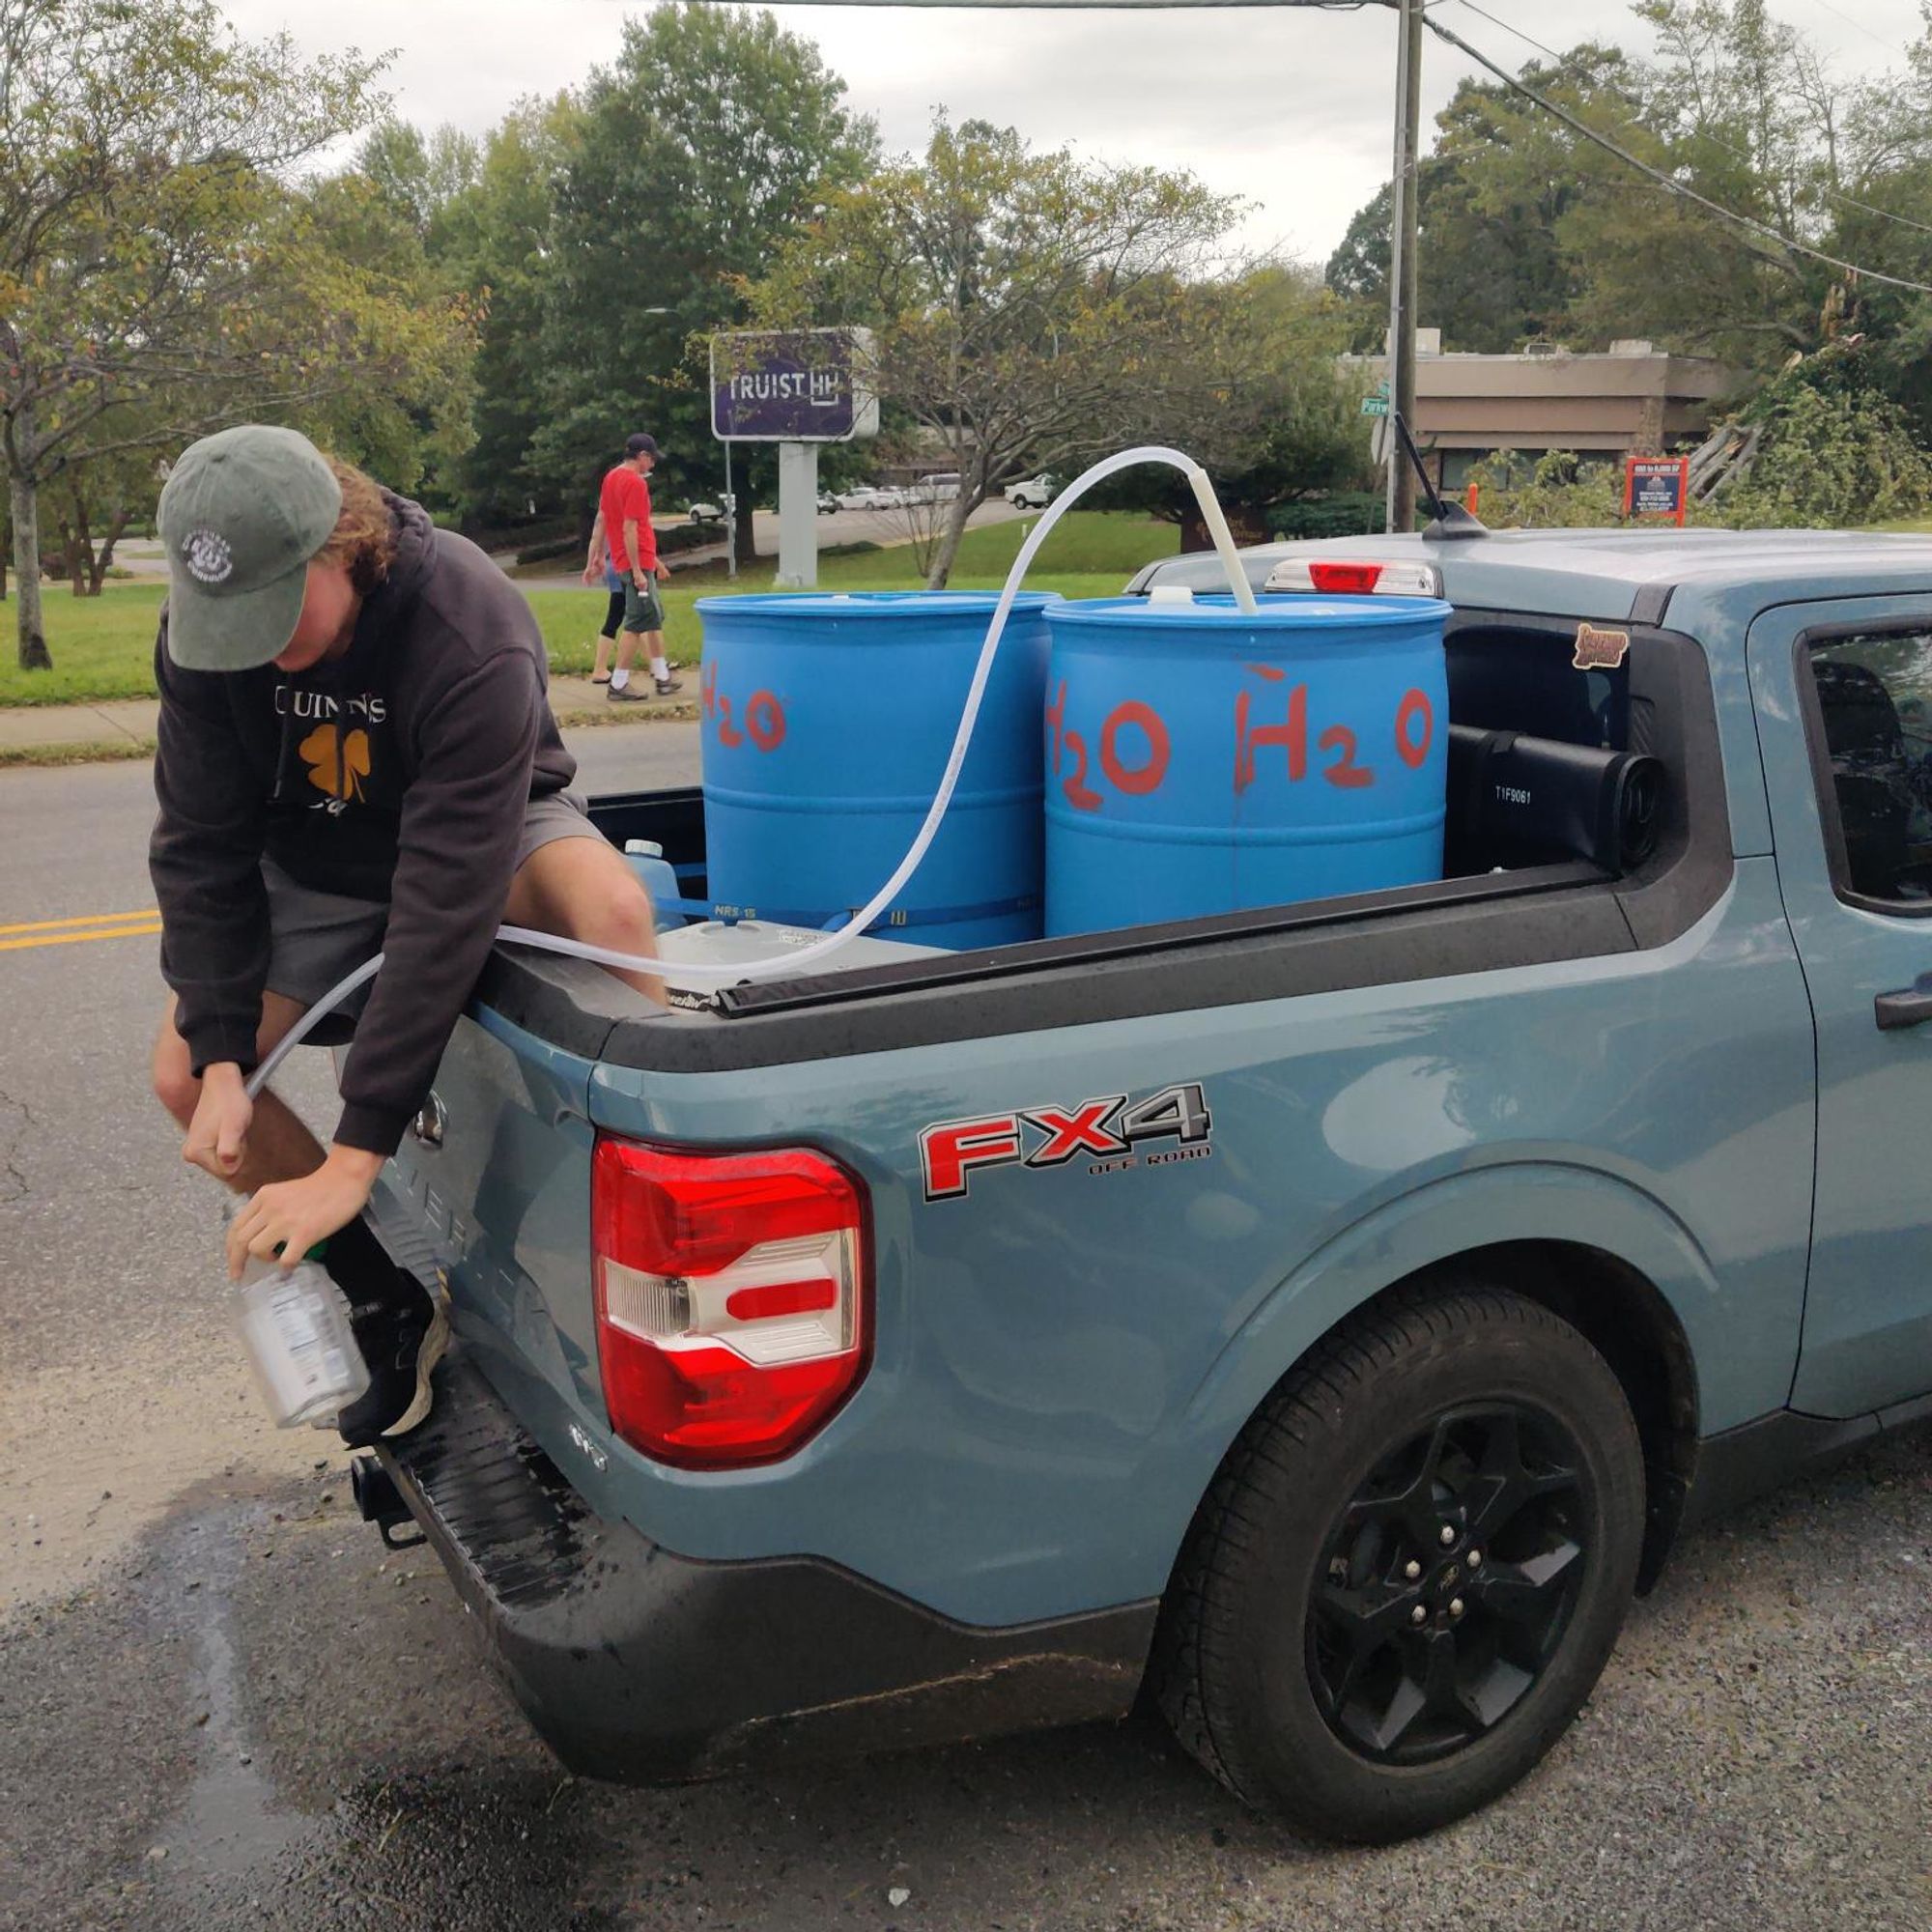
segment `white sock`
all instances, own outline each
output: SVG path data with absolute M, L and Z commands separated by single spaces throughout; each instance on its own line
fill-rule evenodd
M 668 680 L 670 674 L 667 658 L 663 656 L 655 656 L 650 659 L 650 667 L 654 678 L 661 681 Z
M 620 668 L 612 671 L 611 679 L 611 689 L 620 691 L 625 688 L 629 682 L 630 672 L 628 668 Z

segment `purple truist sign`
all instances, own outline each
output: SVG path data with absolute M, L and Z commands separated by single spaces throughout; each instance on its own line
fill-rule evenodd
M 713 435 L 722 440 L 808 441 L 841 440 L 871 433 L 876 408 L 854 384 L 854 341 L 850 331 L 826 329 L 793 332 L 739 332 L 713 338 L 711 367 Z

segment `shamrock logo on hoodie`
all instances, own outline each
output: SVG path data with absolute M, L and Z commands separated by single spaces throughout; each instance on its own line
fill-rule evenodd
M 334 724 L 324 724 L 304 737 L 298 748 L 312 784 L 340 805 L 362 800 L 363 782 L 372 768 L 369 734 L 358 728 L 340 733 Z

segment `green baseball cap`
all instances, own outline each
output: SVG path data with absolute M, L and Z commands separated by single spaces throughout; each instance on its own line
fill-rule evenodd
M 294 430 L 269 425 L 241 425 L 197 440 L 179 457 L 160 495 L 157 524 L 170 570 L 168 650 L 175 664 L 193 670 L 237 671 L 265 666 L 280 654 L 296 631 L 306 592 L 306 564 L 327 545 L 340 515 L 342 492 L 327 462 L 309 440 Z

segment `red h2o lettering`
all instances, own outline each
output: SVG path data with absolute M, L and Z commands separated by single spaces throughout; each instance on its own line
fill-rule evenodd
M 1262 755 L 1279 751 L 1288 783 L 1302 782 L 1310 772 L 1310 696 L 1306 683 L 1288 687 L 1280 722 L 1264 721 L 1261 709 L 1266 696 L 1243 690 L 1236 694 L 1234 788 L 1238 797 L 1273 768 Z M 1144 796 L 1160 788 L 1173 761 L 1171 733 L 1154 706 L 1134 698 L 1117 703 L 1102 722 L 1097 740 L 1098 772 L 1116 791 L 1126 796 Z M 1090 781 L 1090 750 L 1086 737 L 1066 724 L 1066 681 L 1062 679 L 1044 714 L 1051 740 L 1053 773 L 1067 803 L 1080 811 L 1098 811 L 1106 799 Z M 1353 726 L 1335 723 L 1320 730 L 1315 749 L 1327 758 L 1319 768 L 1324 781 L 1341 789 L 1360 789 L 1378 783 L 1376 767 L 1359 762 L 1359 738 Z M 1418 771 L 1426 762 L 1434 742 L 1434 706 L 1426 691 L 1411 687 L 1395 709 L 1392 747 L 1405 767 Z M 1147 750 L 1141 762 L 1131 765 L 1122 754 L 1122 735 L 1131 729 L 1143 735 Z M 1277 666 L 1248 665 L 1248 672 L 1271 684 L 1287 684 L 1287 673 Z
M 753 745 L 761 752 L 773 752 L 783 743 L 786 732 L 786 719 L 781 701 L 767 689 L 754 691 L 745 705 L 743 729 L 733 723 L 733 699 L 719 690 L 716 664 L 706 664 L 703 669 L 700 685 L 701 715 L 707 722 L 715 719 L 720 745 L 734 749 L 743 746 L 748 736 Z
M 1103 802 L 1101 796 L 1087 785 L 1088 753 L 1082 734 L 1065 727 L 1066 686 L 1064 678 L 1055 692 L 1053 701 L 1046 710 L 1045 718 L 1053 739 L 1053 769 L 1056 776 L 1062 773 L 1063 753 L 1071 752 L 1075 769 L 1062 780 L 1063 792 L 1068 803 L 1081 811 L 1097 811 Z
M 1114 788 L 1125 795 L 1145 795 L 1157 789 L 1166 777 L 1171 757 L 1171 737 L 1163 720 L 1151 704 L 1129 698 L 1115 706 L 1102 723 L 1097 746 L 1100 769 Z M 1105 800 L 1088 783 L 1089 751 L 1082 733 L 1065 727 L 1066 684 L 1062 679 L 1044 715 L 1053 739 L 1053 772 L 1062 778 L 1063 796 L 1078 810 L 1097 811 Z M 1122 756 L 1121 733 L 1129 728 L 1140 730 L 1147 742 L 1147 754 L 1141 763 L 1129 766 Z M 1072 756 L 1073 770 L 1062 776 L 1065 755 Z
M 1251 696 L 1247 691 L 1238 692 L 1236 702 L 1236 754 L 1235 790 L 1238 796 L 1256 781 L 1258 749 L 1280 748 L 1286 754 L 1288 779 L 1292 783 L 1304 778 L 1307 770 L 1307 686 L 1297 684 L 1289 694 L 1286 721 L 1279 724 L 1250 725 Z M 1276 682 L 1285 681 L 1285 673 L 1273 667 L 1250 666 L 1250 669 L 1263 678 Z

